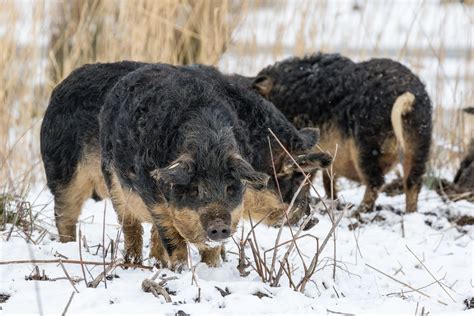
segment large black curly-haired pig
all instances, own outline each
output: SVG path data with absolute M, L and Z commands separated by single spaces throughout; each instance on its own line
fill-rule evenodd
M 106 64 L 86 65 L 73 72 L 53 92 L 41 129 L 41 149 L 49 187 L 55 198 L 55 217 L 61 241 L 70 241 L 75 239 L 77 221 L 84 201 L 91 197 L 98 199 L 110 196 L 124 231 L 126 261 L 142 261 L 142 222 L 153 222 L 151 254 L 165 266 L 175 267 L 184 264 L 187 254 L 186 242 L 195 243 L 200 251 L 202 260 L 210 265 L 217 265 L 223 248 L 221 243 L 232 235 L 241 216 L 250 216 L 256 221 L 266 218 L 266 224 L 281 223 L 289 201 L 280 201 L 273 183 L 266 189 L 266 184 L 274 164 L 281 177 L 285 177 L 294 168 L 284 152 L 270 135 L 268 129 L 273 131 L 293 155 L 305 154 L 316 143 L 318 136 L 313 128 L 298 132 L 273 105 L 210 67 L 176 67 L 168 65 L 121 62 Z M 316 157 L 302 155 L 309 158 L 302 165 L 305 171 L 327 166 L 331 159 L 324 155 Z M 271 142 L 273 152 L 269 151 L 268 138 Z

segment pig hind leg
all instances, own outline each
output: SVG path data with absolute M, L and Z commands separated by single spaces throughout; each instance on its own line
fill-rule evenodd
M 373 211 L 378 194 L 378 193 L 384 182 L 384 174 L 379 162 L 381 151 L 380 147 L 376 142 L 372 143 L 364 142 L 359 148 L 357 163 L 357 168 L 363 183 L 366 185 L 366 188 L 362 201 L 357 210 L 357 212 L 364 212 Z
M 121 224 L 124 236 L 125 250 L 125 254 L 124 259 L 126 263 L 134 263 L 138 264 L 142 263 L 143 257 L 142 258 L 143 240 L 143 228 L 140 221 L 135 217 L 133 215 L 132 208 L 136 206 L 135 199 L 131 199 L 132 194 L 126 194 L 123 190 L 121 185 L 116 175 L 112 172 L 103 169 L 104 176 L 114 208 L 117 214 L 120 225 Z
M 422 177 L 425 172 L 427 162 L 429 154 L 430 136 L 425 137 L 422 135 L 417 135 L 407 130 L 408 134 L 405 138 L 406 142 L 405 150 L 403 156 L 404 189 L 406 197 L 406 212 L 408 213 L 417 211 L 418 196 L 422 185 Z
M 100 174 L 95 166 L 89 163 L 80 163 L 72 178 L 67 184 L 62 186 L 57 189 L 54 195 L 55 205 L 54 207 L 56 224 L 61 242 L 76 241 L 76 225 L 81 212 L 81 209 L 85 201 L 92 196 L 103 197 L 103 184 L 101 184 Z
M 54 198 L 55 204 L 54 208 L 55 220 L 58 231 L 60 241 L 65 242 L 76 241 L 76 225 L 81 212 L 81 209 L 86 199 L 90 197 L 93 191 L 92 185 L 79 174 L 76 174 L 73 180 L 62 188 L 57 191 Z

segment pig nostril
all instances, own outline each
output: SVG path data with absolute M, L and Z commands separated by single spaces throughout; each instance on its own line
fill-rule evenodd
M 212 225 L 208 228 L 207 233 L 208 238 L 215 241 L 219 241 L 227 238 L 231 235 L 231 231 L 229 226 L 220 224 L 221 225 Z

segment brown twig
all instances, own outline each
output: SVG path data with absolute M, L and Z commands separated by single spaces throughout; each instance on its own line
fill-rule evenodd
M 319 254 L 321 254 L 325 247 L 330 237 L 334 232 L 336 228 L 339 224 L 342 219 L 344 214 L 344 210 L 343 210 L 338 218 L 333 224 L 329 232 L 326 236 L 323 242 L 319 247 L 316 254 L 311 262 L 311 263 L 308 269 L 305 273 L 305 275 L 298 285 L 299 291 L 303 292 L 308 281 L 312 274 L 315 272 L 316 268 L 318 262 Z
M 331 202 L 332 200 L 331 206 L 328 211 L 329 216 L 332 223 L 334 226 L 334 221 L 335 217 L 334 210 L 335 206 L 334 199 L 334 179 L 333 164 L 331 164 L 329 170 L 326 171 L 329 172 L 330 181 L 331 197 Z M 333 279 L 335 282 L 336 276 L 336 259 L 337 243 L 335 230 L 332 235 L 333 237 L 333 263 L 334 261 L 333 270 Z M 338 149 L 338 144 L 336 144 L 334 157 L 333 159 L 334 161 L 337 157 Z
M 394 292 L 393 292 L 385 294 L 385 296 L 400 295 L 410 293 L 415 291 L 411 290 L 406 290 L 408 291 Z M 438 282 L 434 281 L 424 286 L 417 288 L 417 290 L 421 290 L 429 287 L 437 283 Z
M 297 249 L 297 245 L 296 241 L 298 237 L 311 218 L 310 214 L 300 226 L 295 235 L 291 232 L 292 238 L 292 242 L 288 248 L 282 260 L 283 262 L 288 259 L 289 255 L 295 246 Z M 271 284 L 273 286 L 277 286 L 283 273 L 283 269 L 281 265 L 276 275 Z M 300 186 L 297 191 L 294 195 L 288 209 L 291 209 L 302 187 L 301 183 Z M 300 252 L 298 250 L 298 253 L 304 265 L 304 261 L 302 257 Z M 302 184 L 307 180 L 308 176 L 306 174 L 305 179 L 302 183 Z M 278 247 L 274 250 L 277 251 Z
M 107 273 L 107 267 L 105 263 L 106 258 L 105 257 L 105 229 L 106 211 L 106 207 L 107 203 L 104 203 L 103 220 L 103 227 L 102 241 L 103 249 L 102 253 L 103 265 L 103 275 L 105 288 L 107 289 L 107 277 L 106 279 Z M 98 283 L 97 285 L 93 286 L 94 288 L 97 287 Z M 94 283 L 97 279 L 92 282 L 93 285 Z M 108 266 L 112 266 L 112 263 L 111 265 Z
M 428 298 L 430 298 L 432 297 L 425 293 L 420 290 L 415 288 L 404 282 L 394 278 L 393 277 L 374 267 L 366 263 L 365 265 L 370 268 L 380 273 L 398 283 L 405 286 L 414 291 Z M 439 300 L 436 300 L 440 303 L 444 305 L 448 305 L 447 304 Z
M 172 301 L 171 297 L 169 294 L 165 289 L 156 282 L 149 279 L 145 279 L 142 283 L 142 290 L 145 292 L 151 292 L 155 297 L 159 297 L 159 295 L 162 295 L 167 303 L 173 302 Z
M 70 305 L 75 294 L 75 292 L 73 291 L 70 296 L 68 301 L 62 313 L 62 316 L 65 316 Z
M 423 267 L 427 272 L 433 279 L 441 288 L 448 296 L 453 302 L 457 302 L 454 299 L 448 292 L 441 283 L 431 272 L 426 266 L 412 250 L 406 245 L 406 247 L 408 250 L 417 260 Z
M 35 260 L 20 260 L 4 261 L 0 261 L 0 265 L 17 264 L 47 264 L 54 263 L 58 264 L 61 262 L 65 264 L 81 264 L 81 260 L 74 260 L 52 259 L 47 259 L 41 260 L 43 259 Z M 117 263 L 116 266 L 127 268 L 138 268 L 150 270 L 154 270 L 152 266 L 147 266 L 138 264 L 124 263 Z M 103 265 L 104 262 L 94 261 L 82 261 L 83 264 L 88 265 Z M 104 263 L 109 266 L 112 262 L 106 262 Z
M 328 313 L 341 315 L 348 316 L 355 316 L 355 314 L 340 312 L 334 311 L 327 309 L 327 311 Z
M 279 261 L 282 268 L 288 279 L 290 287 L 294 289 L 292 290 L 296 290 L 296 286 L 293 281 L 292 279 L 291 272 L 288 261 L 284 262 Z M 286 264 L 286 269 L 285 266 L 285 262 Z
M 61 260 L 62 259 L 59 259 L 59 263 L 61 266 L 64 272 L 70 283 L 76 292 L 79 293 L 79 292 L 76 287 L 73 281 L 69 275 Z
M 303 174 L 306 178 L 307 174 L 297 162 L 294 158 L 285 147 L 271 129 L 270 128 L 268 129 L 271 135 L 275 138 L 277 142 L 282 148 L 292 161 L 297 167 L 302 174 Z M 327 210 L 329 209 L 319 193 L 311 182 L 310 183 L 310 184 L 313 189 L 318 197 L 321 201 L 327 212 Z
M 115 267 L 115 264 L 113 262 L 106 266 L 106 267 L 94 280 L 90 282 L 89 287 L 95 288 L 99 285 L 102 280 L 102 279 L 106 280 L 106 277 L 109 272 Z
M 79 224 L 79 236 L 78 240 L 79 250 L 80 261 L 81 269 L 83 274 L 84 280 L 86 287 L 88 287 L 88 284 L 86 275 L 83 261 L 82 252 L 82 248 L 81 243 L 82 245 L 82 239 L 81 224 Z
M 13 219 L 12 224 L 12 225 L 7 236 L 6 241 L 8 242 L 12 234 L 12 233 L 17 221 L 18 221 L 19 213 L 17 212 L 16 211 Z
M 276 169 L 274 161 L 273 153 L 270 139 L 267 135 L 267 139 L 269 147 L 270 157 L 272 162 L 272 166 L 273 174 L 275 181 L 277 189 L 281 202 L 283 202 L 283 198 L 282 196 L 278 178 Z

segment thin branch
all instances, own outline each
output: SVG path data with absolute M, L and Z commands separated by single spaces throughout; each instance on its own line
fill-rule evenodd
M 316 268 L 318 262 L 319 254 L 321 254 L 325 247 L 329 239 L 334 232 L 336 228 L 339 224 L 342 219 L 344 214 L 344 210 L 343 210 L 338 218 L 333 224 L 330 231 L 329 232 L 326 236 L 323 242 L 319 247 L 317 251 L 317 255 L 315 256 L 314 257 L 305 275 L 298 285 L 300 292 L 303 292 L 308 281 L 310 277 L 314 272 Z
M 106 280 L 106 276 L 115 266 L 113 262 L 106 266 L 106 268 L 90 283 L 89 287 L 95 288 L 99 285 L 102 280 L 102 279 Z M 105 284 L 106 286 L 106 283 Z
M 78 260 L 50 259 L 43 260 L 20 260 L 4 261 L 0 261 L 0 265 L 19 264 L 46 264 L 53 263 L 58 264 L 61 262 L 65 264 L 80 264 L 82 263 L 86 265 L 103 265 L 104 262 L 92 261 L 82 261 Z M 152 266 L 147 266 L 139 264 L 123 263 L 117 263 L 116 266 L 127 268 L 138 268 L 150 270 L 154 270 Z M 109 266 L 112 262 L 106 262 L 104 263 Z
M 104 203 L 103 220 L 103 226 L 102 243 L 103 247 L 102 251 L 103 263 L 104 284 L 106 289 L 107 289 L 107 277 L 106 279 L 107 273 L 107 267 L 105 263 L 106 258 L 105 257 L 105 227 L 106 213 L 106 209 L 107 203 Z M 97 279 L 92 282 L 94 283 Z M 93 287 L 97 287 L 97 285 Z
M 159 295 L 162 295 L 167 303 L 171 303 L 172 301 L 171 297 L 167 291 L 166 290 L 166 289 L 161 286 L 156 282 L 149 279 L 145 279 L 142 283 L 142 290 L 145 292 L 151 292 L 155 297 L 159 297 Z
M 80 262 L 83 275 L 84 279 L 84 281 L 87 288 L 88 286 L 88 284 L 87 279 L 83 262 L 82 252 L 82 248 L 81 243 L 82 245 L 82 239 L 81 224 L 79 224 L 79 236 L 78 240 L 79 250 Z
M 430 298 L 432 297 L 425 293 L 420 290 L 415 288 L 404 282 L 398 280 L 378 269 L 366 263 L 365 265 L 370 268 L 380 273 L 398 283 L 403 285 L 416 292 L 428 298 Z M 439 300 L 436 300 L 440 303 L 444 305 L 448 305 L 447 304 Z
M 444 287 L 431 272 L 426 266 L 411 249 L 406 245 L 406 247 L 409 251 L 418 261 L 432 278 L 433 278 L 434 281 L 438 283 L 438 284 L 441 288 L 448 296 L 453 302 L 457 302 L 454 299 L 448 292 Z
M 294 158 L 285 147 L 278 138 L 273 132 L 270 128 L 268 129 L 271 134 L 276 140 L 277 142 L 282 148 L 292 161 L 297 167 L 302 174 L 303 174 L 306 178 L 307 174 L 301 167 Z M 326 204 L 319 193 L 311 182 L 310 183 L 310 184 L 313 189 L 318 197 L 321 201 L 327 212 L 328 208 Z
M 71 294 L 71 295 L 67 303 L 67 304 L 64 309 L 62 313 L 62 316 L 65 316 L 70 305 L 75 294 L 74 290 Z
M 76 287 L 73 281 L 69 275 L 62 262 L 60 258 L 59 261 L 59 263 L 61 266 L 64 272 L 70 283 L 76 292 L 79 293 L 79 292 Z

